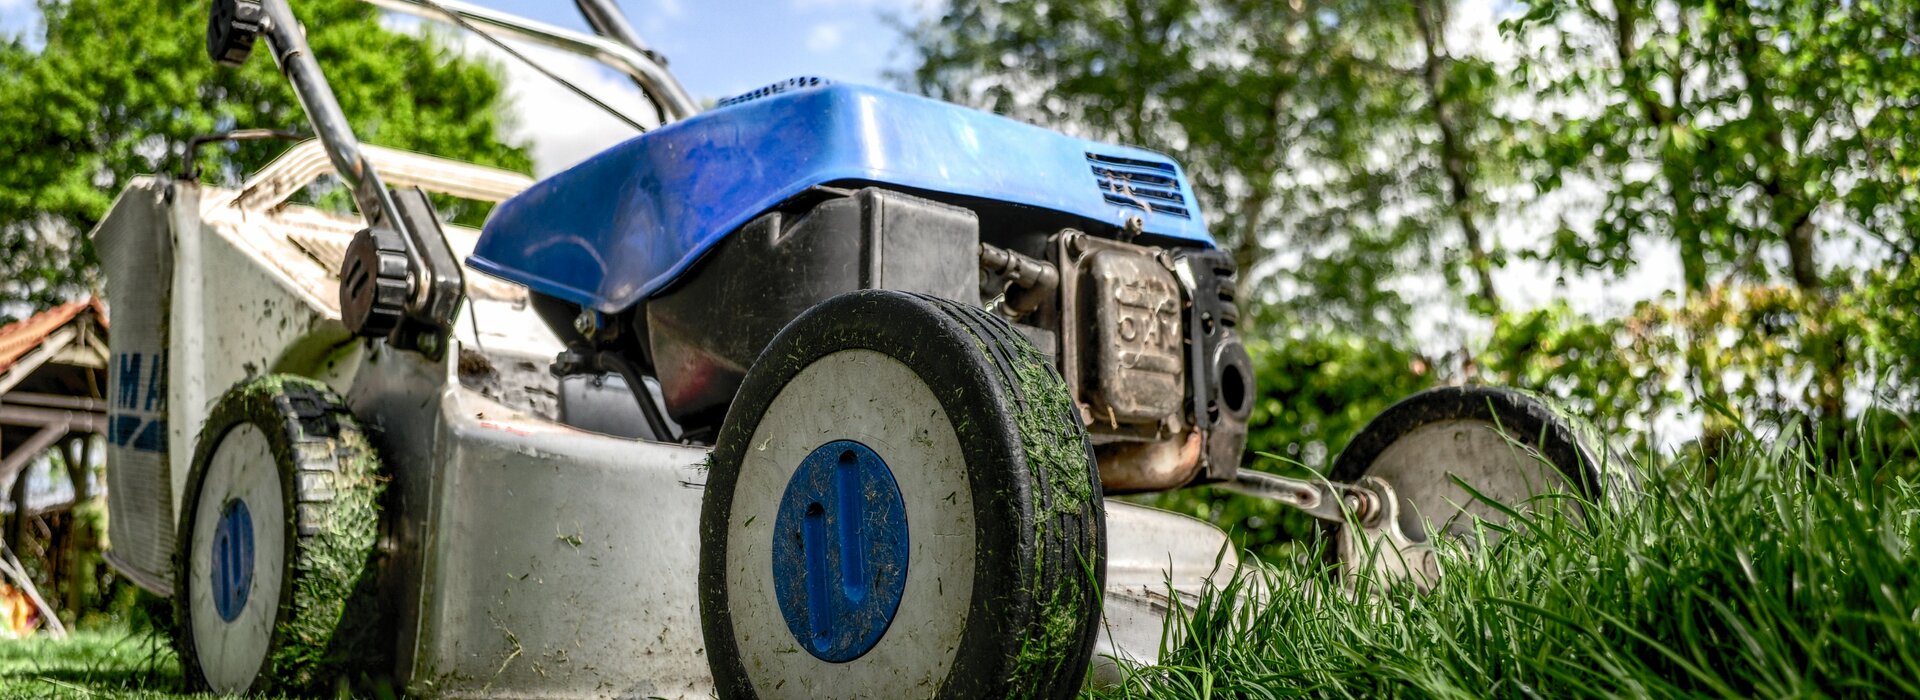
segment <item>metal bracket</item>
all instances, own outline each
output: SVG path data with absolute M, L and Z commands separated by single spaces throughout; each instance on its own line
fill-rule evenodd
M 1344 575 L 1351 581 L 1364 576 L 1385 587 L 1407 580 L 1424 592 L 1439 582 L 1440 570 L 1437 555 L 1430 543 L 1415 540 L 1401 528 L 1398 496 L 1388 482 L 1378 477 L 1364 477 L 1356 484 L 1296 479 L 1242 469 L 1232 480 L 1214 484 L 1232 492 L 1274 500 L 1298 509 L 1314 517 L 1338 525 L 1335 545 Z
M 1345 524 L 1351 521 L 1363 521 L 1376 510 L 1371 492 L 1350 485 L 1290 478 L 1262 472 L 1244 470 L 1238 472 L 1233 480 L 1216 483 L 1217 487 L 1245 495 L 1278 501 L 1321 520 L 1337 524 Z
M 1362 477 L 1359 483 L 1348 488 L 1366 492 L 1377 507 L 1369 517 L 1342 526 L 1336 536 L 1336 547 L 1343 574 L 1351 585 L 1365 578 L 1383 590 L 1408 581 L 1422 592 L 1430 590 L 1439 583 L 1442 572 L 1437 552 L 1429 542 L 1413 540 L 1400 526 L 1399 499 L 1388 482 L 1378 477 Z

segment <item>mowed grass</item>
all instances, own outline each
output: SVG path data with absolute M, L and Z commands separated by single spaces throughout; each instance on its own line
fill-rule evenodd
M 1445 545 L 1446 575 L 1434 591 L 1348 589 L 1315 557 L 1246 566 L 1240 576 L 1204 596 L 1197 609 L 1176 617 L 1160 666 L 1132 667 L 1125 685 L 1086 692 L 1096 698 L 1280 698 L 1284 697 L 1523 698 L 1636 697 L 1920 697 L 1920 489 L 1914 485 L 1913 436 L 1906 436 L 1898 459 L 1875 458 L 1875 467 L 1818 471 L 1794 451 L 1752 440 L 1715 460 L 1689 457 L 1642 465 L 1642 494 L 1617 511 L 1599 510 L 1583 520 L 1549 515 L 1526 517 L 1496 542 Z M 0 698 L 174 698 L 179 685 L 179 666 L 159 635 L 111 629 L 79 632 L 67 641 L 0 642 Z
M 1822 472 L 1796 452 L 1749 438 L 1714 461 L 1695 457 L 1642 465 L 1642 493 L 1622 509 L 1583 519 L 1548 514 L 1521 519 L 1496 542 L 1447 545 L 1443 583 L 1425 595 L 1403 590 L 1347 590 L 1315 557 L 1251 567 L 1177 620 L 1159 666 L 1134 668 L 1126 685 L 1092 694 L 1104 698 L 1329 698 L 1842 697 L 1920 697 L 1920 490 L 1915 487 L 1914 435 L 1882 440 L 1873 460 Z
M 181 685 L 178 663 L 163 637 L 150 631 L 134 632 L 120 626 L 76 631 L 65 640 L 54 640 L 43 634 L 25 640 L 0 641 L 0 698 L 191 698 L 203 696 L 176 694 Z

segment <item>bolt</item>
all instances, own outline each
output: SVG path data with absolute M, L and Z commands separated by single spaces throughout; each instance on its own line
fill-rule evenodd
M 1355 492 L 1348 492 L 1343 495 L 1343 502 L 1348 512 L 1352 513 L 1356 520 L 1365 526 L 1372 518 L 1372 501 L 1361 493 Z

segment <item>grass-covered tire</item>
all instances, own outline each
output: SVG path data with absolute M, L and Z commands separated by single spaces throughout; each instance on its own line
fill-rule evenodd
M 379 502 L 385 484 L 377 457 L 365 434 L 341 400 L 320 383 L 304 378 L 274 375 L 240 384 L 221 397 L 201 429 L 187 485 L 175 559 L 175 647 L 190 688 L 225 694 L 304 694 L 331 691 L 354 674 L 383 675 L 388 648 L 377 606 Z
M 1333 481 L 1351 483 L 1365 476 L 1381 477 L 1391 484 L 1399 497 L 1401 529 L 1417 540 L 1427 539 L 1426 523 L 1459 535 L 1470 531 L 1475 517 L 1499 524 L 1509 518 L 1498 504 L 1522 510 L 1548 499 L 1571 506 L 1567 512 L 1582 514 L 1586 504 L 1610 506 L 1629 492 L 1635 480 L 1629 466 L 1608 448 L 1601 436 L 1585 421 L 1555 406 L 1549 399 L 1515 389 L 1485 386 L 1456 386 L 1431 389 L 1407 397 L 1376 416 L 1338 456 L 1327 476 Z M 1578 499 L 1555 498 L 1552 493 L 1575 495 Z M 1473 493 L 1462 487 L 1460 481 L 1472 486 Z
M 781 331 L 750 369 L 723 424 L 712 458 L 702 509 L 699 589 L 707 656 L 721 698 L 1054 698 L 1072 695 L 1083 684 L 1098 626 L 1105 546 L 1103 505 L 1091 448 L 1063 381 L 1045 358 L 1009 325 L 977 307 L 902 292 L 862 291 L 835 297 L 807 311 Z M 868 475 L 839 490 L 814 491 L 808 474 L 835 476 L 855 463 L 854 452 Z M 860 514 L 828 523 L 837 510 Z M 863 553 L 851 566 L 842 549 Z

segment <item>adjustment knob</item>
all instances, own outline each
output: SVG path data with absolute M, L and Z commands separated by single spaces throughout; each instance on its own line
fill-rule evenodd
M 259 0 L 214 0 L 210 13 L 207 34 L 207 48 L 210 58 L 219 64 L 231 67 L 239 67 L 247 61 L 257 36 L 265 24 L 265 13 Z
M 357 233 L 347 249 L 340 273 L 340 306 L 343 322 L 351 333 L 366 337 L 387 337 L 398 326 L 404 315 L 409 291 L 409 265 L 404 242 L 397 232 L 383 228 L 367 228 Z

